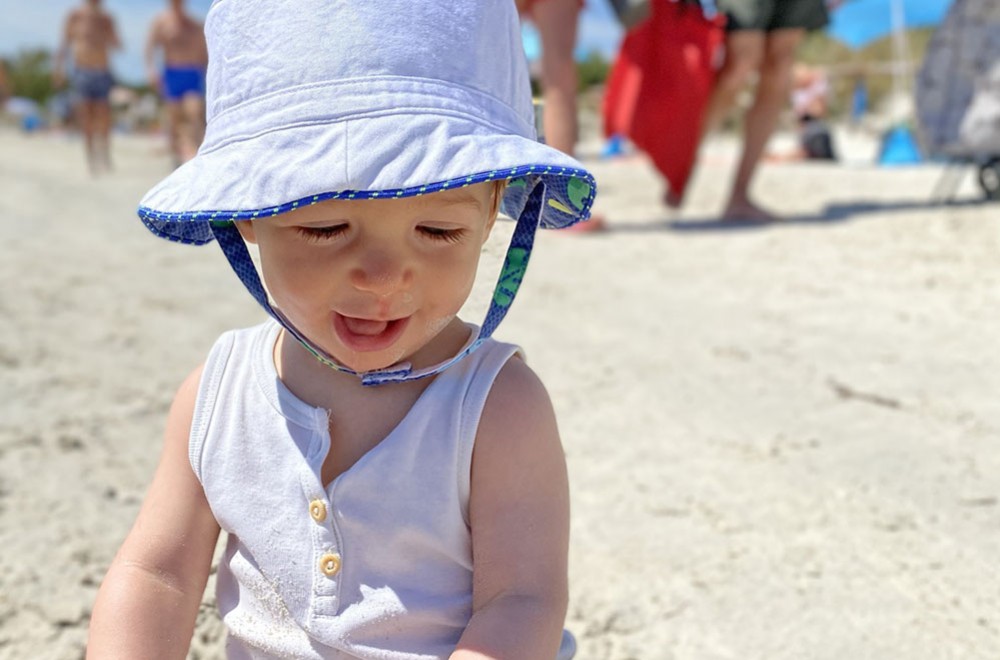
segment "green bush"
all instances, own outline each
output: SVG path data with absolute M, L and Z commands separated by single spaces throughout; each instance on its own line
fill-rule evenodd
M 578 84 L 580 91 L 584 91 L 596 85 L 603 84 L 607 78 L 610 70 L 610 64 L 599 51 L 591 51 L 586 58 L 581 61 L 577 62 Z
M 47 50 L 41 49 L 23 50 L 12 58 L 6 61 L 11 96 L 25 97 L 44 104 L 55 91 L 52 79 L 51 55 Z

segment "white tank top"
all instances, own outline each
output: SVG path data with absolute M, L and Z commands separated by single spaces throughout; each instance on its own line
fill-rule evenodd
M 328 413 L 298 400 L 278 379 L 272 357 L 279 327 L 272 320 L 257 327 L 222 334 L 208 356 L 200 386 L 190 436 L 190 460 L 216 519 L 229 536 L 217 577 L 218 606 L 229 633 L 226 656 L 232 660 L 283 658 L 310 659 L 353 658 L 396 660 L 447 658 L 459 640 L 472 614 L 472 558 L 468 511 L 471 458 L 481 412 L 497 373 L 519 348 L 491 340 L 435 378 L 396 428 L 353 466 L 324 488 L 319 474 L 329 446 Z

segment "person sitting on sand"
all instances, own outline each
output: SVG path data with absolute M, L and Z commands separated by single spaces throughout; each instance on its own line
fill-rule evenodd
M 83 133 L 88 165 L 92 174 L 111 170 L 110 137 L 112 119 L 109 98 L 114 82 L 110 69 L 110 52 L 121 48 L 114 20 L 101 6 L 101 0 L 85 0 L 83 6 L 73 9 L 65 20 L 61 44 L 55 56 L 53 75 L 56 86 L 61 86 L 66 79 L 67 59 L 71 57 L 72 69 L 70 82 L 76 119 Z
M 150 28 L 145 50 L 145 57 L 149 81 L 154 90 L 159 90 L 166 104 L 170 151 L 176 167 L 190 159 L 200 146 L 205 131 L 205 78 L 208 56 L 202 24 L 186 13 L 183 0 L 169 0 L 170 7 L 155 18 Z M 156 65 L 157 54 L 162 51 L 162 69 Z
M 215 2 L 207 15 L 210 119 L 200 153 L 146 194 L 138 214 L 155 235 L 191 245 L 217 240 L 246 287 L 274 319 L 254 328 L 226 332 L 181 386 L 169 414 L 162 458 L 137 519 L 102 583 L 93 612 L 87 657 L 185 657 L 221 528 L 230 535 L 217 575 L 217 602 L 228 632 L 228 658 L 569 658 L 573 640 L 562 631 L 567 606 L 568 494 L 566 467 L 549 395 L 516 346 L 490 339 L 522 284 L 537 227 L 564 228 L 588 217 L 596 186 L 577 160 L 535 140 L 530 87 L 514 4 L 506 0 L 354 3 L 302 0 L 292 13 L 280 2 Z M 501 209 L 517 222 L 483 326 L 468 325 L 456 315 L 470 294 L 482 248 Z M 245 244 L 257 244 L 265 288 Z
M 820 68 L 803 63 L 796 63 L 793 69 L 793 86 L 791 94 L 791 104 L 798 131 L 798 142 L 794 148 L 785 153 L 769 153 L 766 160 L 773 162 L 783 162 L 809 160 L 837 160 L 830 128 L 826 121 L 828 107 L 829 85 L 826 73 Z
M 792 109 L 799 127 L 799 144 L 798 151 L 800 158 L 811 160 L 836 160 L 831 132 L 826 120 L 829 98 L 829 84 L 827 76 L 823 69 L 800 63 L 793 67 Z

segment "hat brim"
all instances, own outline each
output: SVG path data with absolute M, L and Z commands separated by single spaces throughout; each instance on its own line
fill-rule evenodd
M 486 181 L 510 179 L 501 207 L 504 214 L 518 218 L 538 178 L 546 187 L 539 227 L 563 228 L 588 218 L 596 189 L 594 179 L 578 161 L 557 150 L 523 136 L 499 132 L 496 126 L 469 117 L 403 110 L 337 122 L 320 122 L 293 126 L 205 148 L 152 189 L 142 200 L 138 212 L 145 225 L 158 236 L 183 243 L 202 244 L 213 240 L 210 223 L 265 218 L 328 199 L 362 199 L 415 196 Z

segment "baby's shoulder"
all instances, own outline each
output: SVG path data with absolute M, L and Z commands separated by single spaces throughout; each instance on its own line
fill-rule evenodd
M 496 376 L 485 403 L 479 425 L 477 444 L 492 437 L 509 437 L 513 429 L 531 435 L 551 433 L 555 428 L 555 415 L 548 391 L 539 376 L 518 354 L 508 359 Z
M 553 406 L 546 388 L 537 374 L 522 360 L 515 358 L 508 360 L 497 377 L 484 408 L 473 451 L 470 492 L 470 519 L 479 521 L 481 530 L 483 521 L 494 521 L 506 517 L 504 513 L 516 510 L 521 519 L 536 518 L 547 511 L 551 514 L 564 499 L 565 481 L 565 460 Z M 492 523 L 486 522 L 486 529 L 490 529 Z
M 520 354 L 514 354 L 506 361 L 497 374 L 493 384 L 487 406 L 491 398 L 495 401 L 493 405 L 507 404 L 512 405 L 529 405 L 541 398 L 548 399 L 548 393 L 542 381 L 535 371 L 530 367 Z
M 225 374 L 230 379 L 238 380 L 238 376 L 246 376 L 253 372 L 258 363 L 266 363 L 267 358 L 271 355 L 278 332 L 278 325 L 271 320 L 255 326 L 225 331 L 216 340 L 205 357 L 203 379 L 208 381 L 209 386 L 221 383 Z

